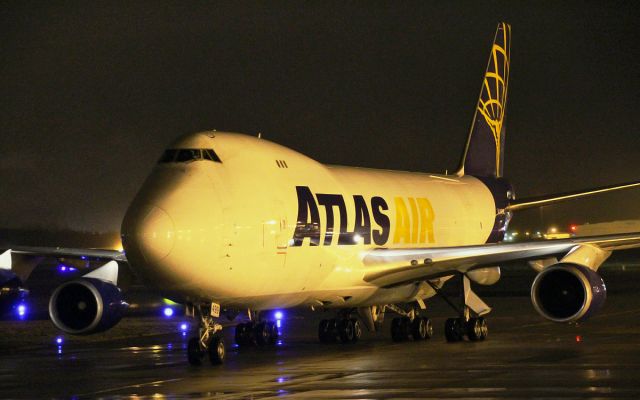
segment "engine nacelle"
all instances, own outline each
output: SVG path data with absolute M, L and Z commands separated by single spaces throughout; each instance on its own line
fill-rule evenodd
M 555 322 L 577 322 L 585 319 L 597 313 L 602 307 L 606 299 L 606 286 L 598 273 L 586 267 L 574 264 L 559 263 L 545 269 L 537 275 L 532 285 L 531 296 L 534 307 L 543 317 Z
M 52 321 L 58 328 L 70 334 L 83 335 L 105 331 L 116 325 L 122 317 L 128 305 L 123 299 L 121 291 L 117 286 L 105 281 L 93 278 L 81 278 L 60 285 L 53 293 L 49 302 L 49 313 Z

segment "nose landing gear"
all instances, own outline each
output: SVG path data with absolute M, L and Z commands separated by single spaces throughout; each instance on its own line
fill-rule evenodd
M 222 325 L 216 322 L 216 319 L 219 315 L 219 305 L 212 304 L 208 313 L 204 312 L 204 306 L 200 306 L 188 305 L 186 314 L 199 317 L 199 335 L 190 339 L 187 348 L 187 357 L 190 364 L 197 366 L 201 365 L 204 358 L 208 355 L 211 365 L 217 365 L 221 364 L 225 361 L 226 353 L 224 339 L 222 335 Z

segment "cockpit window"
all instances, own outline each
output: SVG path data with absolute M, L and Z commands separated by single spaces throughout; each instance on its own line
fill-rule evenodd
M 203 154 L 205 159 L 208 160 L 216 162 L 221 162 L 221 161 L 215 152 L 211 149 L 203 149 Z
M 180 149 L 176 158 L 176 162 L 186 162 L 195 160 L 202 159 L 201 149 Z
M 159 161 L 159 163 L 167 163 L 172 162 L 175 160 L 175 156 L 177 155 L 178 150 L 174 149 L 169 149 L 164 152 Z
M 159 163 L 183 162 L 189 162 L 199 160 L 205 160 L 222 163 L 220 159 L 217 155 L 212 149 L 167 149 L 162 156 L 159 161 Z

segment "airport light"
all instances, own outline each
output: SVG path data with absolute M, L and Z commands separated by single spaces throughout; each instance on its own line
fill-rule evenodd
M 174 314 L 174 310 L 170 307 L 166 307 L 163 309 L 163 313 L 165 317 L 169 318 L 173 316 Z
M 28 312 L 28 308 L 26 304 L 22 303 L 21 303 L 17 305 L 16 310 L 17 315 L 20 320 L 25 319 Z
M 283 313 L 280 311 L 276 311 L 274 315 L 275 319 L 277 320 L 281 320 L 283 317 Z
M 187 323 L 185 322 L 184 322 L 180 324 L 180 329 L 182 332 L 186 332 L 187 331 L 189 327 Z
M 63 344 L 64 340 L 62 336 L 57 336 L 55 340 L 55 343 L 60 346 L 61 345 Z

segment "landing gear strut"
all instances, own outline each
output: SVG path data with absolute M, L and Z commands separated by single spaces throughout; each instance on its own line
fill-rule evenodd
M 202 364 L 202 361 L 207 354 L 212 365 L 218 365 L 223 363 L 226 356 L 225 345 L 222 333 L 222 325 L 216 322 L 215 310 L 218 310 L 217 314 L 219 315 L 219 306 L 215 304 L 209 307 L 192 305 L 188 306 L 188 312 L 195 317 L 199 318 L 199 335 L 190 339 L 188 343 L 187 352 L 189 364 L 198 366 Z M 206 308 L 211 309 L 208 313 Z

